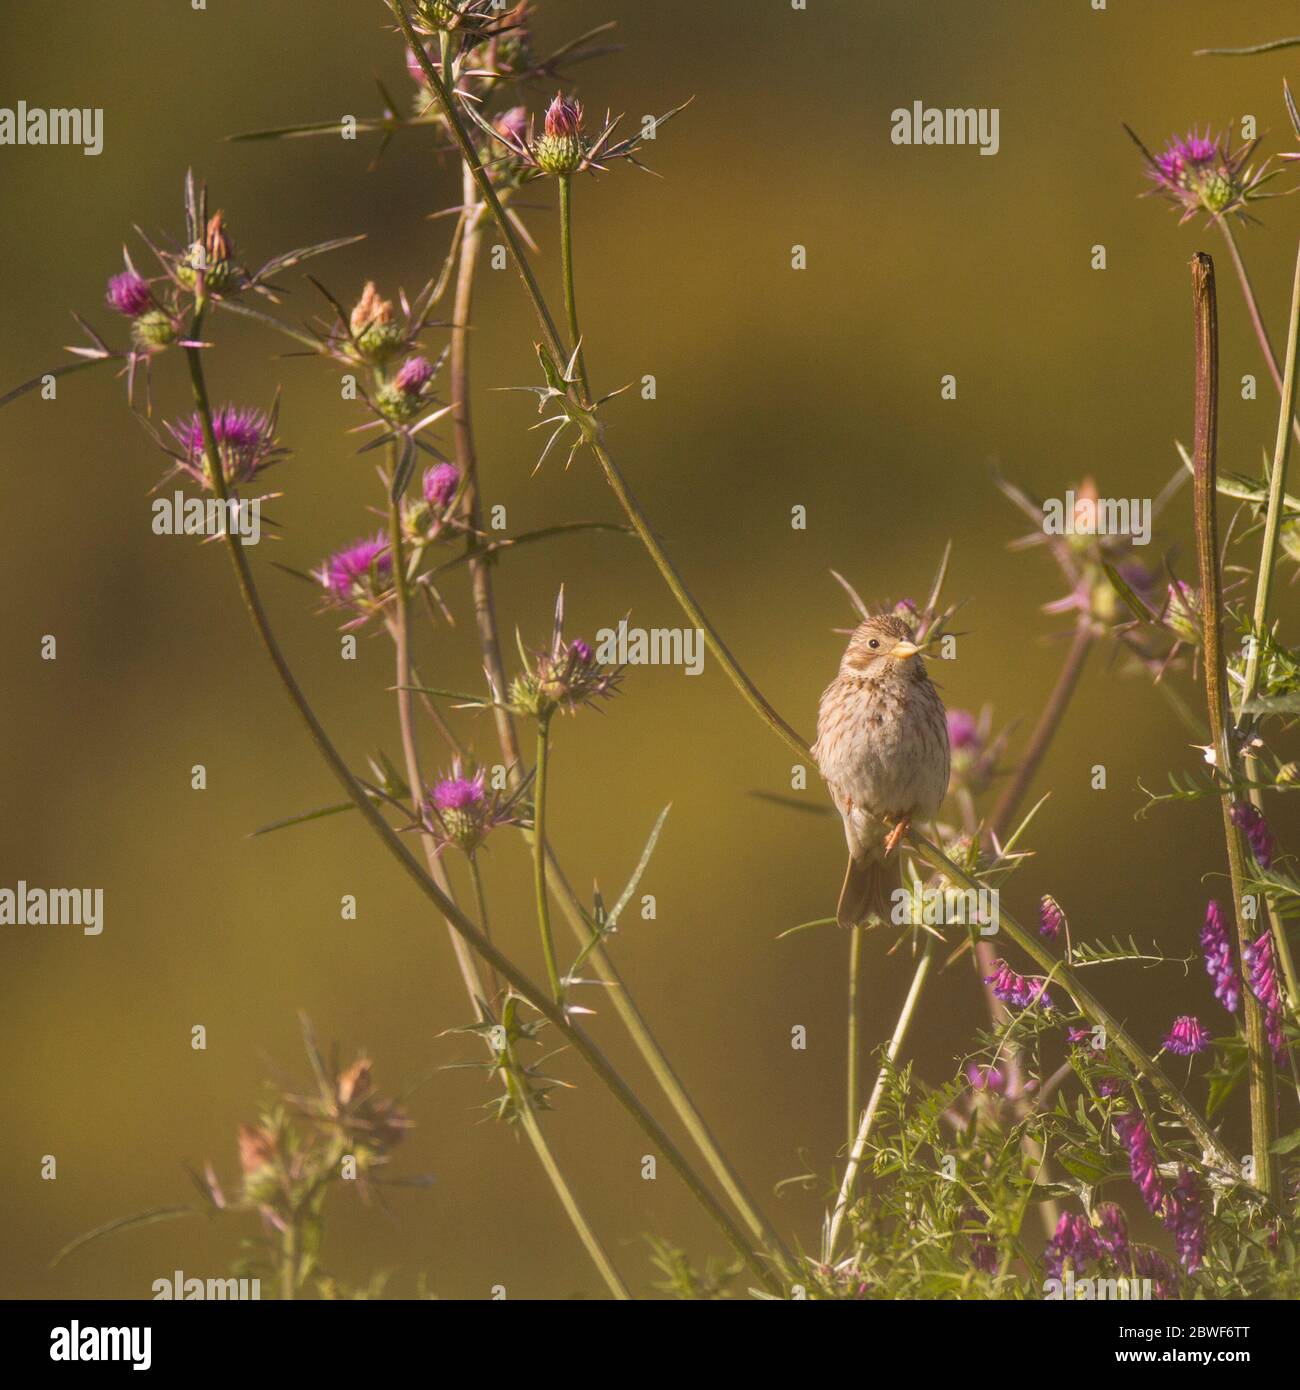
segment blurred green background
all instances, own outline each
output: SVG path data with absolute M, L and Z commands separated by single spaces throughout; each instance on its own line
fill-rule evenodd
M 1061 586 L 1043 554 L 1007 552 L 1022 525 L 990 482 L 993 464 L 1042 495 L 1094 474 L 1104 495 L 1154 496 L 1191 428 L 1189 256 L 1202 245 L 1220 260 L 1224 466 L 1253 472 L 1274 434 L 1275 402 L 1218 241 L 1149 200 L 1122 119 L 1156 144 L 1173 131 L 1251 113 L 1289 148 L 1280 84 L 1297 55 L 1196 60 L 1194 47 L 1272 39 L 1295 29 L 1292 4 L 1142 3 L 838 3 L 546 0 L 539 47 L 616 18 L 624 52 L 574 73 L 590 111 L 652 112 L 697 97 L 650 151 L 659 180 L 625 167 L 578 187 L 578 260 L 589 361 L 599 390 L 654 373 L 657 400 L 631 392 L 610 408 L 610 444 L 700 599 L 768 697 L 807 735 L 851 617 L 832 566 L 874 601 L 922 593 L 947 538 L 954 540 L 951 594 L 969 597 L 957 661 L 938 670 L 947 703 L 1031 721 L 1054 680 L 1069 620 L 1041 614 Z M 161 461 L 107 372 L 62 381 L 54 403 L 30 396 L 0 415 L 5 738 L 0 743 L 0 882 L 105 888 L 104 935 L 49 928 L 0 928 L 6 1101 L 0 1294 L 143 1297 L 162 1274 L 221 1274 L 253 1218 L 139 1229 L 47 1266 L 66 1239 L 109 1218 L 192 1195 L 181 1162 L 209 1159 L 236 1188 L 235 1124 L 254 1117 L 264 1076 L 306 1077 L 294 1011 L 305 1008 L 323 1039 L 371 1051 L 380 1087 L 405 1090 L 416 1126 L 395 1171 L 436 1175 L 430 1191 L 394 1194 L 389 1215 L 338 1194 L 326 1244 L 328 1267 L 353 1283 L 390 1270 L 389 1293 L 411 1295 L 421 1274 L 441 1297 L 561 1297 L 601 1290 L 527 1147 L 474 1109 L 487 1096 L 481 1072 L 438 1068 L 475 1054 L 469 1040 L 441 1035 L 468 1017 L 443 927 L 348 817 L 250 841 L 252 827 L 336 798 L 245 623 L 220 549 L 151 534 L 147 498 Z M 374 140 L 231 145 L 221 137 L 248 128 L 376 111 L 375 72 L 406 98 L 411 86 L 379 0 L 213 0 L 199 13 L 180 0 L 6 7 L 0 104 L 105 107 L 105 152 L 0 147 L 0 386 L 59 361 L 74 306 L 105 328 L 102 292 L 133 226 L 180 235 L 182 173 L 193 163 L 249 261 L 339 234 L 369 238 L 314 267 L 346 302 L 368 278 L 417 289 L 443 256 L 458 185 L 420 131 L 398 138 L 373 172 Z M 553 838 L 575 884 L 619 890 L 660 807 L 674 806 L 647 880 L 658 920 L 627 919 L 615 957 L 688 1087 L 773 1218 L 805 1246 L 817 1240 L 819 1196 L 777 1182 L 831 1166 L 842 1134 L 844 938 L 830 927 L 777 942 L 783 928 L 833 911 L 844 852 L 838 824 L 755 801 L 750 791 L 788 789 L 791 759 L 709 661 L 698 680 L 661 667 L 633 671 L 618 702 L 558 728 Z M 1224 856 L 1212 805 L 1133 816 L 1148 785 L 1198 759 L 1150 686 L 1118 680 L 1096 656 L 1037 786 L 1053 792 L 1008 905 L 1025 914 L 1045 890 L 1064 903 L 1076 935 L 1132 934 L 1187 955 Z M 280 343 L 225 317 L 207 367 L 217 399 L 265 403 L 283 386 L 282 539 L 253 553 L 276 627 L 324 721 L 351 760 L 396 746 L 387 642 L 365 637 L 356 663 L 339 662 L 336 627 L 271 560 L 302 567 L 370 527 L 379 484 L 345 431 L 360 419 L 322 363 L 279 360 Z M 512 530 L 617 513 L 591 462 L 531 472 L 538 442 L 528 398 L 492 390 L 536 381 L 531 321 L 513 272 L 482 274 L 474 396 L 486 501 L 506 504 Z M 669 1170 L 642 1181 L 643 1140 L 574 1058 L 557 1067 L 576 1084 L 545 1123 L 593 1219 L 634 1287 L 650 1280 L 643 1232 L 719 1254 L 718 1240 Z M 595 533 L 519 552 L 496 571 L 503 627 L 541 642 L 562 581 L 575 634 L 617 622 L 677 626 L 678 612 L 634 542 Z M 1149 1046 L 1179 1011 L 1220 1021 L 1200 968 L 1106 973 L 1107 996 Z M 1001 108 L 1001 152 L 892 146 L 888 113 L 913 101 Z M 935 980 L 913 1040 L 921 1074 L 943 1079 L 982 1016 L 965 962 Z M 499 935 L 540 975 L 523 844 L 503 833 L 486 859 Z M 1280 338 L 1300 204 L 1276 203 L 1242 241 L 1275 335 Z M 420 634 L 419 666 L 453 689 L 479 679 L 464 581 L 447 584 L 459 626 Z M 890 1029 L 910 967 L 872 937 L 866 1002 L 873 1047 Z M 667 1113 L 608 1008 L 596 1000 L 595 1034 L 665 1117 Z M 547 292 L 558 292 L 550 189 L 536 185 L 530 217 Z M 156 368 L 156 409 L 165 417 L 187 408 L 181 360 Z M 1189 494 L 1171 507 L 1164 536 L 1190 574 Z M 466 714 L 462 731 L 492 761 L 490 721 Z M 289 274 L 293 314 L 317 309 L 300 273 Z M 1283 632 L 1294 637 L 1295 590 L 1282 588 Z M 358 895 L 359 921 L 340 921 L 341 894 Z M 1260 399 L 1241 402 L 1236 382 L 1257 374 Z M 1092 764 L 1108 766 L 1109 791 L 1089 790 Z M 958 400 L 939 401 L 942 374 L 957 375 Z M 41 1155 L 57 1155 L 58 1181 L 40 1181 Z M 58 636 L 58 661 L 38 659 L 44 633 Z M 789 269 L 792 244 L 808 247 L 807 271 Z M 190 766 L 203 762 L 209 789 L 191 791 Z

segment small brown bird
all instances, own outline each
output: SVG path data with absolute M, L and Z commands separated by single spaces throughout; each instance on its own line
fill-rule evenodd
M 894 615 L 870 616 L 853 631 L 836 676 L 821 698 L 813 754 L 843 820 L 850 858 L 836 914 L 841 927 L 857 926 L 873 914 L 888 922 L 891 892 L 901 884 L 901 869 L 887 861 L 914 818 L 929 819 L 936 815 L 948 788 L 950 751 L 945 711 L 906 623 Z

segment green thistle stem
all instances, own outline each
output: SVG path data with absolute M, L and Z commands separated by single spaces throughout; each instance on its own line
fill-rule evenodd
M 1237 758 L 1230 725 L 1226 664 L 1222 633 L 1222 599 L 1219 569 L 1216 495 L 1218 382 L 1218 322 L 1213 261 L 1204 253 L 1195 253 L 1192 264 L 1195 323 L 1195 433 L 1193 454 L 1196 543 L 1201 594 L 1202 633 L 1208 721 L 1218 767 L 1229 788 L 1237 781 Z M 1271 1152 L 1275 1104 L 1273 1064 L 1267 1044 L 1262 1008 L 1248 987 L 1242 990 L 1249 1085 L 1252 1146 L 1258 1187 L 1272 1199 L 1278 1192 L 1277 1159 Z M 1245 861 L 1241 835 L 1231 818 L 1231 792 L 1226 789 L 1220 800 L 1239 946 L 1243 958 L 1252 938 L 1243 912 Z
M 1248 705 L 1258 693 L 1260 674 L 1260 637 L 1268 628 L 1272 584 L 1278 553 L 1278 545 L 1292 436 L 1288 423 L 1294 415 L 1297 389 L 1297 343 L 1300 338 L 1300 252 L 1298 248 L 1293 285 L 1284 374 L 1280 389 L 1281 402 L 1269 485 L 1269 494 L 1253 614 L 1253 629 L 1257 639 L 1249 646 L 1241 700 L 1241 725 L 1249 725 Z M 1284 926 L 1271 900 L 1267 900 L 1272 940 L 1286 984 L 1287 1003 L 1294 1017 L 1300 1018 L 1300 988 L 1297 983 L 1296 968 Z M 1250 803 L 1263 813 L 1263 791 L 1255 787 L 1248 794 Z M 1254 781 L 1255 756 L 1249 750 L 1245 754 L 1247 780 Z
M 505 979 L 528 1004 L 549 1021 L 582 1058 L 661 1153 L 762 1286 L 778 1297 L 783 1288 L 695 1173 L 688 1161 L 593 1041 L 530 978 L 494 945 L 421 867 L 358 782 L 326 732 L 288 664 L 271 627 L 240 539 L 227 529 L 226 544 L 247 613 L 281 683 L 323 760 L 363 818 L 404 872 L 474 950 Z M 228 498 L 198 349 L 186 349 L 186 357 L 208 465 L 218 497 L 224 502 Z M 205 305 L 198 305 L 189 335 L 198 339 Z
M 885 1055 L 866 1109 L 859 1118 L 854 1116 L 854 1133 L 848 1162 L 833 1211 L 824 1234 L 822 1260 L 826 1265 L 832 1263 L 844 1216 L 850 1204 L 858 1173 L 890 1071 L 894 1067 L 918 1005 L 921 993 L 932 963 L 936 937 L 926 931 L 922 953 Z
M 544 712 L 537 718 L 537 745 L 534 786 L 534 817 L 533 840 L 534 882 L 538 922 L 547 974 L 555 1001 L 562 1007 L 564 993 L 558 967 L 550 916 L 546 871 L 546 804 L 549 782 L 550 715 Z
M 848 978 L 848 1020 L 846 1086 L 847 1110 L 847 1144 L 853 1145 L 860 1117 L 859 1102 L 860 993 L 861 982 L 862 928 L 854 926 L 850 931 Z
M 558 177 L 561 236 L 562 274 L 564 299 L 571 349 L 576 359 L 576 368 L 583 397 L 589 402 L 592 396 L 586 368 L 576 304 L 573 250 L 572 178 L 569 174 Z

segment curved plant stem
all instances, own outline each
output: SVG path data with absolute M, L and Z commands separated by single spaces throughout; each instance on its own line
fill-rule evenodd
M 324 729 L 293 674 L 271 628 L 239 537 L 228 529 L 225 538 L 245 607 L 274 669 L 319 753 L 363 818 L 409 878 L 467 942 L 533 1008 L 549 1021 L 589 1066 L 665 1158 L 760 1283 L 774 1295 L 783 1292 L 779 1283 L 694 1171 L 688 1161 L 597 1046 L 518 966 L 498 949 L 424 871 L 357 781 Z M 214 490 L 223 502 L 227 496 L 198 349 L 186 349 L 186 356 Z M 203 310 L 198 309 L 190 333 L 198 338 Z
M 576 304 L 573 250 L 572 205 L 572 176 L 564 175 L 558 178 L 561 231 L 561 248 L 563 291 L 571 349 L 575 359 L 578 378 L 584 398 L 590 403 L 591 393 L 586 367 Z
M 1249 729 L 1251 721 L 1249 706 L 1259 690 L 1261 638 L 1268 628 L 1271 590 L 1276 561 L 1292 434 L 1287 424 L 1294 414 L 1297 388 L 1297 342 L 1300 337 L 1300 252 L 1298 248 L 1294 278 L 1279 419 L 1269 483 L 1269 493 L 1252 622 L 1256 640 L 1249 645 L 1241 701 L 1241 725 Z M 1294 1016 L 1300 1017 L 1300 990 L 1297 986 L 1296 969 L 1284 927 L 1270 899 L 1268 907 L 1273 944 L 1286 982 L 1287 1003 Z M 1244 756 L 1247 781 L 1256 781 L 1254 755 L 1248 748 Z M 1250 803 L 1263 812 L 1263 793 L 1258 787 L 1249 792 Z
M 890 1070 L 894 1067 L 912 1020 L 933 959 L 935 937 L 927 931 L 921 956 L 890 1040 L 867 1107 L 859 1120 L 855 1117 L 855 1132 L 846 1169 L 831 1217 L 824 1233 L 822 1259 L 825 1264 L 832 1263 L 844 1216 L 850 1204 L 854 1187 Z
M 534 786 L 534 817 L 533 840 L 534 882 L 538 921 L 546 969 L 553 996 L 558 1004 L 563 1005 L 563 987 L 560 977 L 551 926 L 546 871 L 546 804 L 549 776 L 550 715 L 544 714 L 537 719 L 537 747 Z
M 1244 914 L 1245 861 L 1241 837 L 1231 818 L 1232 787 L 1237 780 L 1237 755 L 1231 728 L 1222 629 L 1222 598 L 1219 569 L 1216 497 L 1218 377 L 1218 328 L 1213 260 L 1204 253 L 1195 253 L 1192 264 L 1195 323 L 1195 433 L 1193 454 L 1196 545 L 1201 593 L 1203 658 L 1210 736 L 1226 786 L 1220 801 L 1239 944 L 1243 961 L 1252 936 Z M 1261 1007 L 1249 989 L 1242 990 L 1249 1085 L 1252 1146 L 1258 1187 L 1272 1199 L 1277 1193 L 1277 1158 L 1271 1152 L 1275 1109 L 1274 1074 Z
M 630 1301 L 632 1296 L 588 1223 L 551 1150 L 536 1116 L 531 1098 L 524 1096 L 518 1103 L 518 1113 L 523 1126 L 574 1227 L 614 1298 L 620 1301 Z
M 396 612 L 391 624 L 396 664 L 396 696 L 399 725 L 408 785 L 415 813 L 419 817 L 423 784 L 412 715 L 409 598 L 403 549 L 399 500 L 390 495 L 388 506 L 389 543 Z M 486 997 L 477 962 L 463 938 L 449 920 L 447 925 L 454 953 L 471 1005 L 479 1019 L 483 1020 Z M 432 835 L 422 830 L 420 837 L 430 875 L 446 897 L 453 898 L 449 881 Z M 390 475 L 396 468 L 395 449 L 390 447 Z
M 860 1116 L 859 1102 L 860 992 L 861 983 L 862 929 L 854 926 L 850 931 L 850 940 L 848 974 L 848 1013 L 846 1087 L 847 1111 L 847 1145 L 853 1145 Z

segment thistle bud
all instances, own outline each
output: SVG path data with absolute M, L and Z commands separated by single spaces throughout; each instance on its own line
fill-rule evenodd
M 105 302 L 118 313 L 133 318 L 139 317 L 151 306 L 152 298 L 148 282 L 132 269 L 109 278 Z
M 224 226 L 224 214 L 219 210 L 209 219 L 203 240 L 194 242 L 187 255 L 177 266 L 177 275 L 182 284 L 191 289 L 196 287 L 200 273 L 206 290 L 217 293 L 238 285 L 241 275 L 233 260 L 232 247 Z
M 543 135 L 538 139 L 533 153 L 538 167 L 545 173 L 560 176 L 569 176 L 581 170 L 584 152 L 581 134 L 583 114 L 581 105 L 557 94 L 546 112 Z
M 132 338 L 137 349 L 146 353 L 161 350 L 175 341 L 178 335 L 177 326 L 172 317 L 159 307 L 147 310 L 135 318 L 131 326 Z
M 459 486 L 461 474 L 458 467 L 451 463 L 442 463 L 427 469 L 423 477 L 423 493 L 426 503 L 443 509 L 451 502 Z
M 377 393 L 376 404 L 381 414 L 394 423 L 408 423 L 418 415 L 424 404 L 424 392 L 434 373 L 434 367 L 422 356 L 409 357 L 393 378 L 382 386 Z
M 393 321 L 393 304 L 380 296 L 373 281 L 368 281 L 365 286 L 361 297 L 353 309 L 350 318 L 351 335 L 358 353 L 366 362 L 381 363 L 395 356 L 401 350 L 403 338 L 400 328 Z

